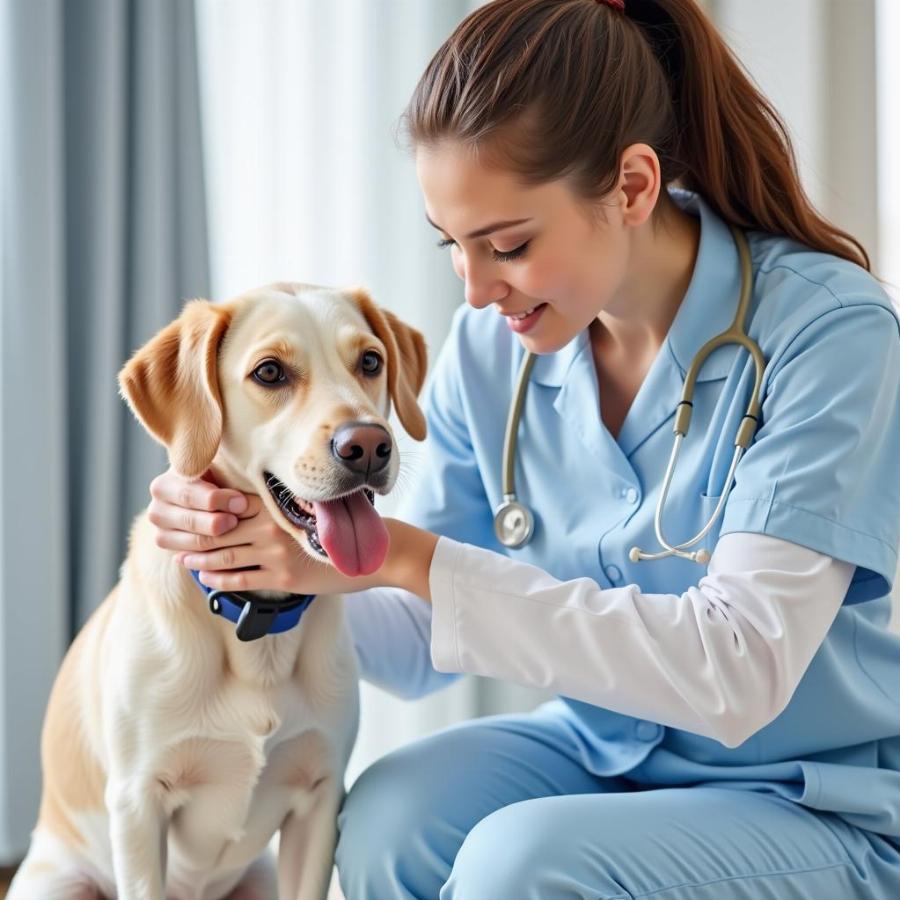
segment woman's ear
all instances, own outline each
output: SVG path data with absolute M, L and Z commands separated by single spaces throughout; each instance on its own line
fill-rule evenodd
M 425 419 L 417 400 L 427 372 L 427 351 L 424 339 L 421 333 L 403 322 L 394 314 L 377 306 L 363 289 L 359 288 L 348 292 L 359 308 L 373 332 L 385 346 L 388 355 L 387 372 L 390 396 L 403 427 L 415 440 L 424 440 L 427 431 Z
M 649 219 L 657 205 L 663 185 L 659 159 L 653 148 L 646 144 L 636 143 L 625 148 L 620 159 L 620 182 L 621 214 L 624 222 L 633 227 L 641 225 Z
M 120 392 L 138 419 L 153 437 L 166 446 L 171 466 L 181 474 L 191 478 L 202 474 L 213 460 L 221 439 L 223 424 L 223 409 L 218 380 L 217 363 L 219 345 L 231 321 L 231 309 L 203 300 L 193 300 L 186 304 L 179 318 L 158 332 L 150 341 L 137 351 L 119 373 Z

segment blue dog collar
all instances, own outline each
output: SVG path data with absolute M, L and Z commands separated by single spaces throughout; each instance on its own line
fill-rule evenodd
M 279 600 L 269 600 L 257 597 L 250 593 L 235 591 L 228 592 L 211 588 L 199 581 L 199 571 L 189 570 L 195 581 L 207 597 L 209 608 L 212 613 L 223 617 L 236 624 L 236 636 L 243 641 L 251 641 L 267 635 L 285 632 L 295 627 L 316 596 L 295 594 Z

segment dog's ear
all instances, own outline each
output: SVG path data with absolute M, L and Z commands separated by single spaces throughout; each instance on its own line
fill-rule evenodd
M 388 384 L 391 397 L 399 418 L 406 431 L 416 440 L 423 440 L 426 435 L 426 423 L 417 398 L 424 382 L 427 370 L 427 353 L 425 341 L 421 333 L 403 322 L 394 314 L 377 306 L 363 289 L 357 288 L 349 292 L 374 333 L 384 345 L 388 353 L 387 368 Z
M 213 460 L 221 439 L 223 424 L 223 410 L 217 370 L 217 356 L 220 343 L 231 321 L 231 309 L 202 300 L 193 300 L 186 304 L 179 318 L 158 332 L 150 341 L 137 351 L 119 373 L 120 391 L 134 413 L 150 434 L 167 447 L 170 464 L 182 475 L 194 477 L 203 473 Z

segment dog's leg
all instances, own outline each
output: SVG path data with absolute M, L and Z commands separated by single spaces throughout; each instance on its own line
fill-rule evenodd
M 337 837 L 337 817 L 342 797 L 342 785 L 334 783 L 331 778 L 319 783 L 316 789 L 319 795 L 312 808 L 302 814 L 290 813 L 280 829 L 278 868 L 279 897 L 283 900 L 326 900 L 332 875 Z
M 103 900 L 103 894 L 91 876 L 87 865 L 80 855 L 52 832 L 38 825 L 32 833 L 31 843 L 26 857 L 19 867 L 7 893 L 7 900 L 80 900 Z
M 77 866 L 73 860 L 61 860 L 55 859 L 42 852 L 33 845 L 13 879 L 7 894 L 7 900 L 100 900 L 101 896 L 99 890 Z
M 118 779 L 110 777 L 106 793 L 106 803 L 109 814 L 112 853 L 118 900 L 165 900 L 166 836 L 167 824 L 159 804 L 153 784 Z
M 77 873 L 60 873 L 55 875 L 45 872 L 40 874 L 21 878 L 17 876 L 13 881 L 7 895 L 7 900 L 103 900 L 97 887 L 84 881 Z

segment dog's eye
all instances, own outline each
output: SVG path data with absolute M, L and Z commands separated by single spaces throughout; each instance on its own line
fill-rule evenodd
M 276 385 L 286 381 L 286 377 L 280 364 L 273 360 L 266 360 L 257 367 L 252 374 L 254 379 L 259 383 L 268 386 Z
M 369 350 L 362 355 L 361 366 L 364 373 L 368 375 L 375 375 L 380 372 L 383 364 L 382 358 L 377 352 Z

